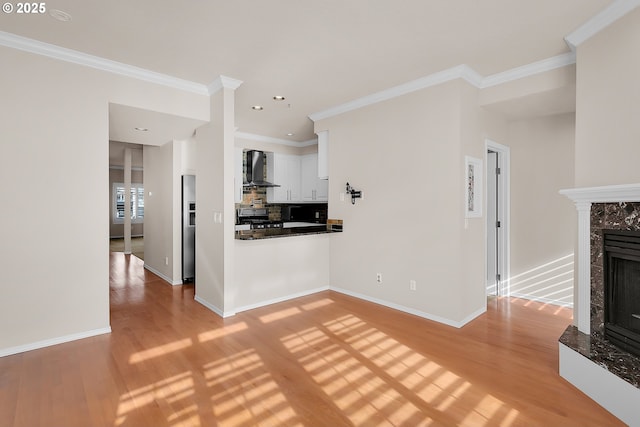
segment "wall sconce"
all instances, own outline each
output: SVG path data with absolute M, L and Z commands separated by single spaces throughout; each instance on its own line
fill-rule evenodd
M 346 186 L 346 193 L 350 194 L 351 196 L 351 200 L 352 204 L 355 204 L 355 200 L 362 197 L 362 193 L 361 191 L 357 191 L 351 187 L 349 183 L 347 181 Z

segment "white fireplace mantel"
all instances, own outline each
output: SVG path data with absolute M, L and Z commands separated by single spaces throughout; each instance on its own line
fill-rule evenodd
M 590 212 L 592 203 L 640 202 L 640 183 L 636 184 L 631 184 L 569 189 L 560 190 L 560 194 L 564 195 L 575 202 L 578 213 L 578 245 L 577 282 L 574 288 L 574 322 L 580 331 L 588 335 L 590 334 L 590 299 L 591 287 L 590 282 L 591 278 L 590 265 Z

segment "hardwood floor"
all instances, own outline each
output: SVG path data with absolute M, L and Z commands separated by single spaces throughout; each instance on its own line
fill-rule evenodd
M 523 300 L 491 299 L 487 313 L 459 330 L 330 291 L 254 310 L 224 320 L 194 301 L 194 286 L 173 287 L 142 268 L 142 262 L 135 257 L 116 253 L 111 254 L 111 321 L 113 333 L 6 357 L 0 359 L 0 426 L 384 426 L 615 426 L 623 424 L 559 376 L 557 339 L 570 321 L 570 310 Z
M 142 260 L 144 259 L 144 236 L 131 237 L 131 253 Z M 124 252 L 124 238 L 110 238 L 110 252 Z

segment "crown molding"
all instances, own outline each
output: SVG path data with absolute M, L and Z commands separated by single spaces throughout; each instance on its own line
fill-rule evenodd
M 46 43 L 9 33 L 0 31 L 0 45 L 80 65 L 153 83 L 201 95 L 208 95 L 207 87 L 204 85 L 137 67 L 87 54 L 77 51 Z
M 457 79 L 462 79 L 479 89 L 483 89 L 566 66 L 575 64 L 576 58 L 574 51 L 529 64 L 484 77 L 478 73 L 472 68 L 464 64 L 397 86 L 321 111 L 307 116 L 314 122 L 377 103 L 430 87 L 439 85 L 446 82 Z
M 304 147 L 318 144 L 317 143 L 317 139 L 313 139 L 306 141 L 298 142 L 277 138 L 261 135 L 244 132 L 235 131 L 235 137 L 238 138 L 260 142 L 277 144 L 290 146 L 295 147 Z
M 570 48 L 574 51 L 581 44 L 608 26 L 640 5 L 640 0 L 616 0 L 573 32 L 565 37 L 565 41 Z
M 217 79 L 208 86 L 207 87 L 207 91 L 209 95 L 212 95 L 220 90 L 224 88 L 235 90 L 244 82 L 242 81 L 225 76 L 220 75 Z
M 523 78 L 571 65 L 576 64 L 576 56 L 574 51 L 566 53 L 529 64 L 491 75 L 483 78 L 481 84 L 476 87 L 482 89 L 502 84 Z
M 481 82 L 482 77 L 471 68 L 464 64 L 417 79 L 379 92 L 374 93 L 320 112 L 314 113 L 308 116 L 312 121 L 316 121 L 341 114 L 383 101 L 387 100 L 430 87 L 439 85 L 449 81 L 461 78 L 476 86 Z
M 208 86 L 141 68 L 91 55 L 70 49 L 5 32 L 0 31 L 0 45 L 51 58 L 137 79 L 201 95 L 212 95 L 223 88 L 236 89 L 244 82 L 222 75 Z

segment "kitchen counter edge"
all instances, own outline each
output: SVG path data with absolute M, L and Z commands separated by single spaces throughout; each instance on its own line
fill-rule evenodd
M 341 233 L 341 231 L 329 230 L 325 228 L 309 230 L 314 227 L 300 227 L 298 228 L 275 229 L 261 230 L 257 230 L 235 231 L 235 239 L 245 241 L 260 240 L 289 237 L 311 235 Z

